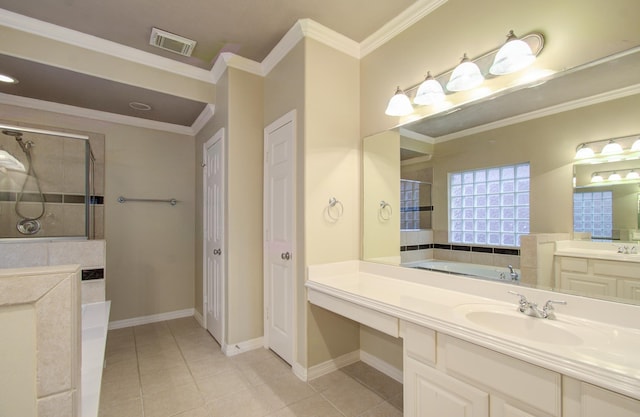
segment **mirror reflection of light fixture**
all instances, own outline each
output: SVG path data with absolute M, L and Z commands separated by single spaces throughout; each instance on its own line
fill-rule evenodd
M 602 156 L 609 161 L 625 159 L 640 159 L 640 138 L 637 133 L 629 136 L 617 137 L 581 143 L 576 148 L 575 160 L 586 160 L 586 162 L 594 162 Z
M 394 95 L 389 102 L 387 107 L 384 113 L 390 116 L 405 116 L 411 114 L 413 111 L 413 107 L 407 95 L 398 86 L 396 91 Z
M 535 61 L 536 57 L 533 53 L 530 46 L 525 42 L 516 37 L 512 29 L 507 36 L 507 41 L 496 54 L 494 61 L 489 70 L 492 75 L 506 75 L 523 69 L 530 65 Z
M 19 81 L 15 78 L 11 76 L 5 74 L 1 74 L 0 72 L 0 82 L 11 84 L 17 84 Z
M 484 77 L 482 75 L 478 65 L 473 62 L 471 62 L 465 53 L 459 65 L 454 70 L 449 81 L 446 86 L 447 90 L 452 91 L 464 91 L 469 90 L 478 86 L 484 81 Z
M 413 101 L 417 104 L 422 105 L 430 105 L 435 104 L 441 102 L 445 99 L 445 94 L 443 89 L 441 85 L 438 81 L 434 79 L 430 72 L 427 72 L 427 75 L 424 81 L 420 86 L 417 91 L 416 95 Z
M 613 140 L 609 140 L 609 141 L 604 147 L 601 152 L 604 155 L 613 155 L 618 154 L 623 152 L 622 146 L 618 143 Z
M 595 156 L 595 153 L 593 149 L 586 144 L 583 143 L 578 146 L 576 154 L 574 158 L 575 159 L 582 159 L 591 158 Z
M 593 172 L 591 179 L 591 183 L 614 182 L 618 181 L 631 180 L 636 180 L 640 179 L 640 168 L 625 168 L 613 170 Z M 620 172 L 625 173 L 624 178 Z
M 609 175 L 608 180 L 611 181 L 618 181 L 622 179 L 620 175 L 616 172 L 614 171 L 613 173 Z
M 628 172 L 624 179 L 631 180 L 636 179 L 640 179 L 640 173 L 634 170 L 636 169 L 631 169 L 629 173 Z
M 2 168 L 15 171 L 26 172 L 24 165 L 16 158 L 8 152 L 0 148 L 0 168 Z

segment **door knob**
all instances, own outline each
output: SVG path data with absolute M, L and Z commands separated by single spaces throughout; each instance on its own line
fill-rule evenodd
M 291 257 L 290 253 L 288 252 L 286 252 L 281 254 L 281 259 L 285 260 L 289 260 Z

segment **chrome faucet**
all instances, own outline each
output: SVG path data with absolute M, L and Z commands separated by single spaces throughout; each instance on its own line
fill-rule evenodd
M 510 272 L 510 276 L 512 281 L 514 281 L 518 280 L 519 276 L 517 272 L 515 272 L 513 267 L 512 265 L 508 265 L 508 268 Z
M 553 320 L 555 319 L 555 310 L 552 304 L 561 304 L 565 305 L 568 303 L 565 301 L 553 300 L 548 300 L 545 304 L 541 310 L 536 303 L 529 302 L 524 295 L 513 291 L 507 291 L 511 294 L 516 295 L 520 297 L 518 311 L 526 315 L 537 318 L 541 318 Z
M 625 246 L 618 246 L 618 248 L 617 253 L 624 254 L 637 254 L 637 250 L 635 246 L 627 247 L 629 246 L 623 245 Z

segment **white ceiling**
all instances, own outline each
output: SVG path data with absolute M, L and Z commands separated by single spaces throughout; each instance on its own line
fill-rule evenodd
M 156 0 L 0 0 L 0 14 L 10 12 L 109 41 L 140 51 L 141 55 L 153 54 L 201 69 L 210 70 L 220 52 L 228 52 L 260 63 L 299 19 L 308 18 L 359 43 L 370 36 L 409 7 L 415 4 L 416 0 L 375 1 L 367 0 L 240 0 L 190 0 L 178 1 Z M 184 98 L 75 71 L 72 61 L 64 68 L 51 66 L 20 57 L 0 54 L 0 73 L 8 72 L 20 78 L 20 83 L 15 85 L 0 85 L 0 93 L 166 123 L 190 127 L 209 103 Z M 198 41 L 192 57 L 184 57 L 149 45 L 149 39 L 153 26 Z M 128 107 L 131 100 L 151 104 L 153 111 L 139 112 Z

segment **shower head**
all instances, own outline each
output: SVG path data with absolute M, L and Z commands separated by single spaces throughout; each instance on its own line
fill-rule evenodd
M 19 131 L 11 130 L 2 130 L 2 133 L 6 135 L 14 137 L 17 139 L 22 137 L 23 133 Z

